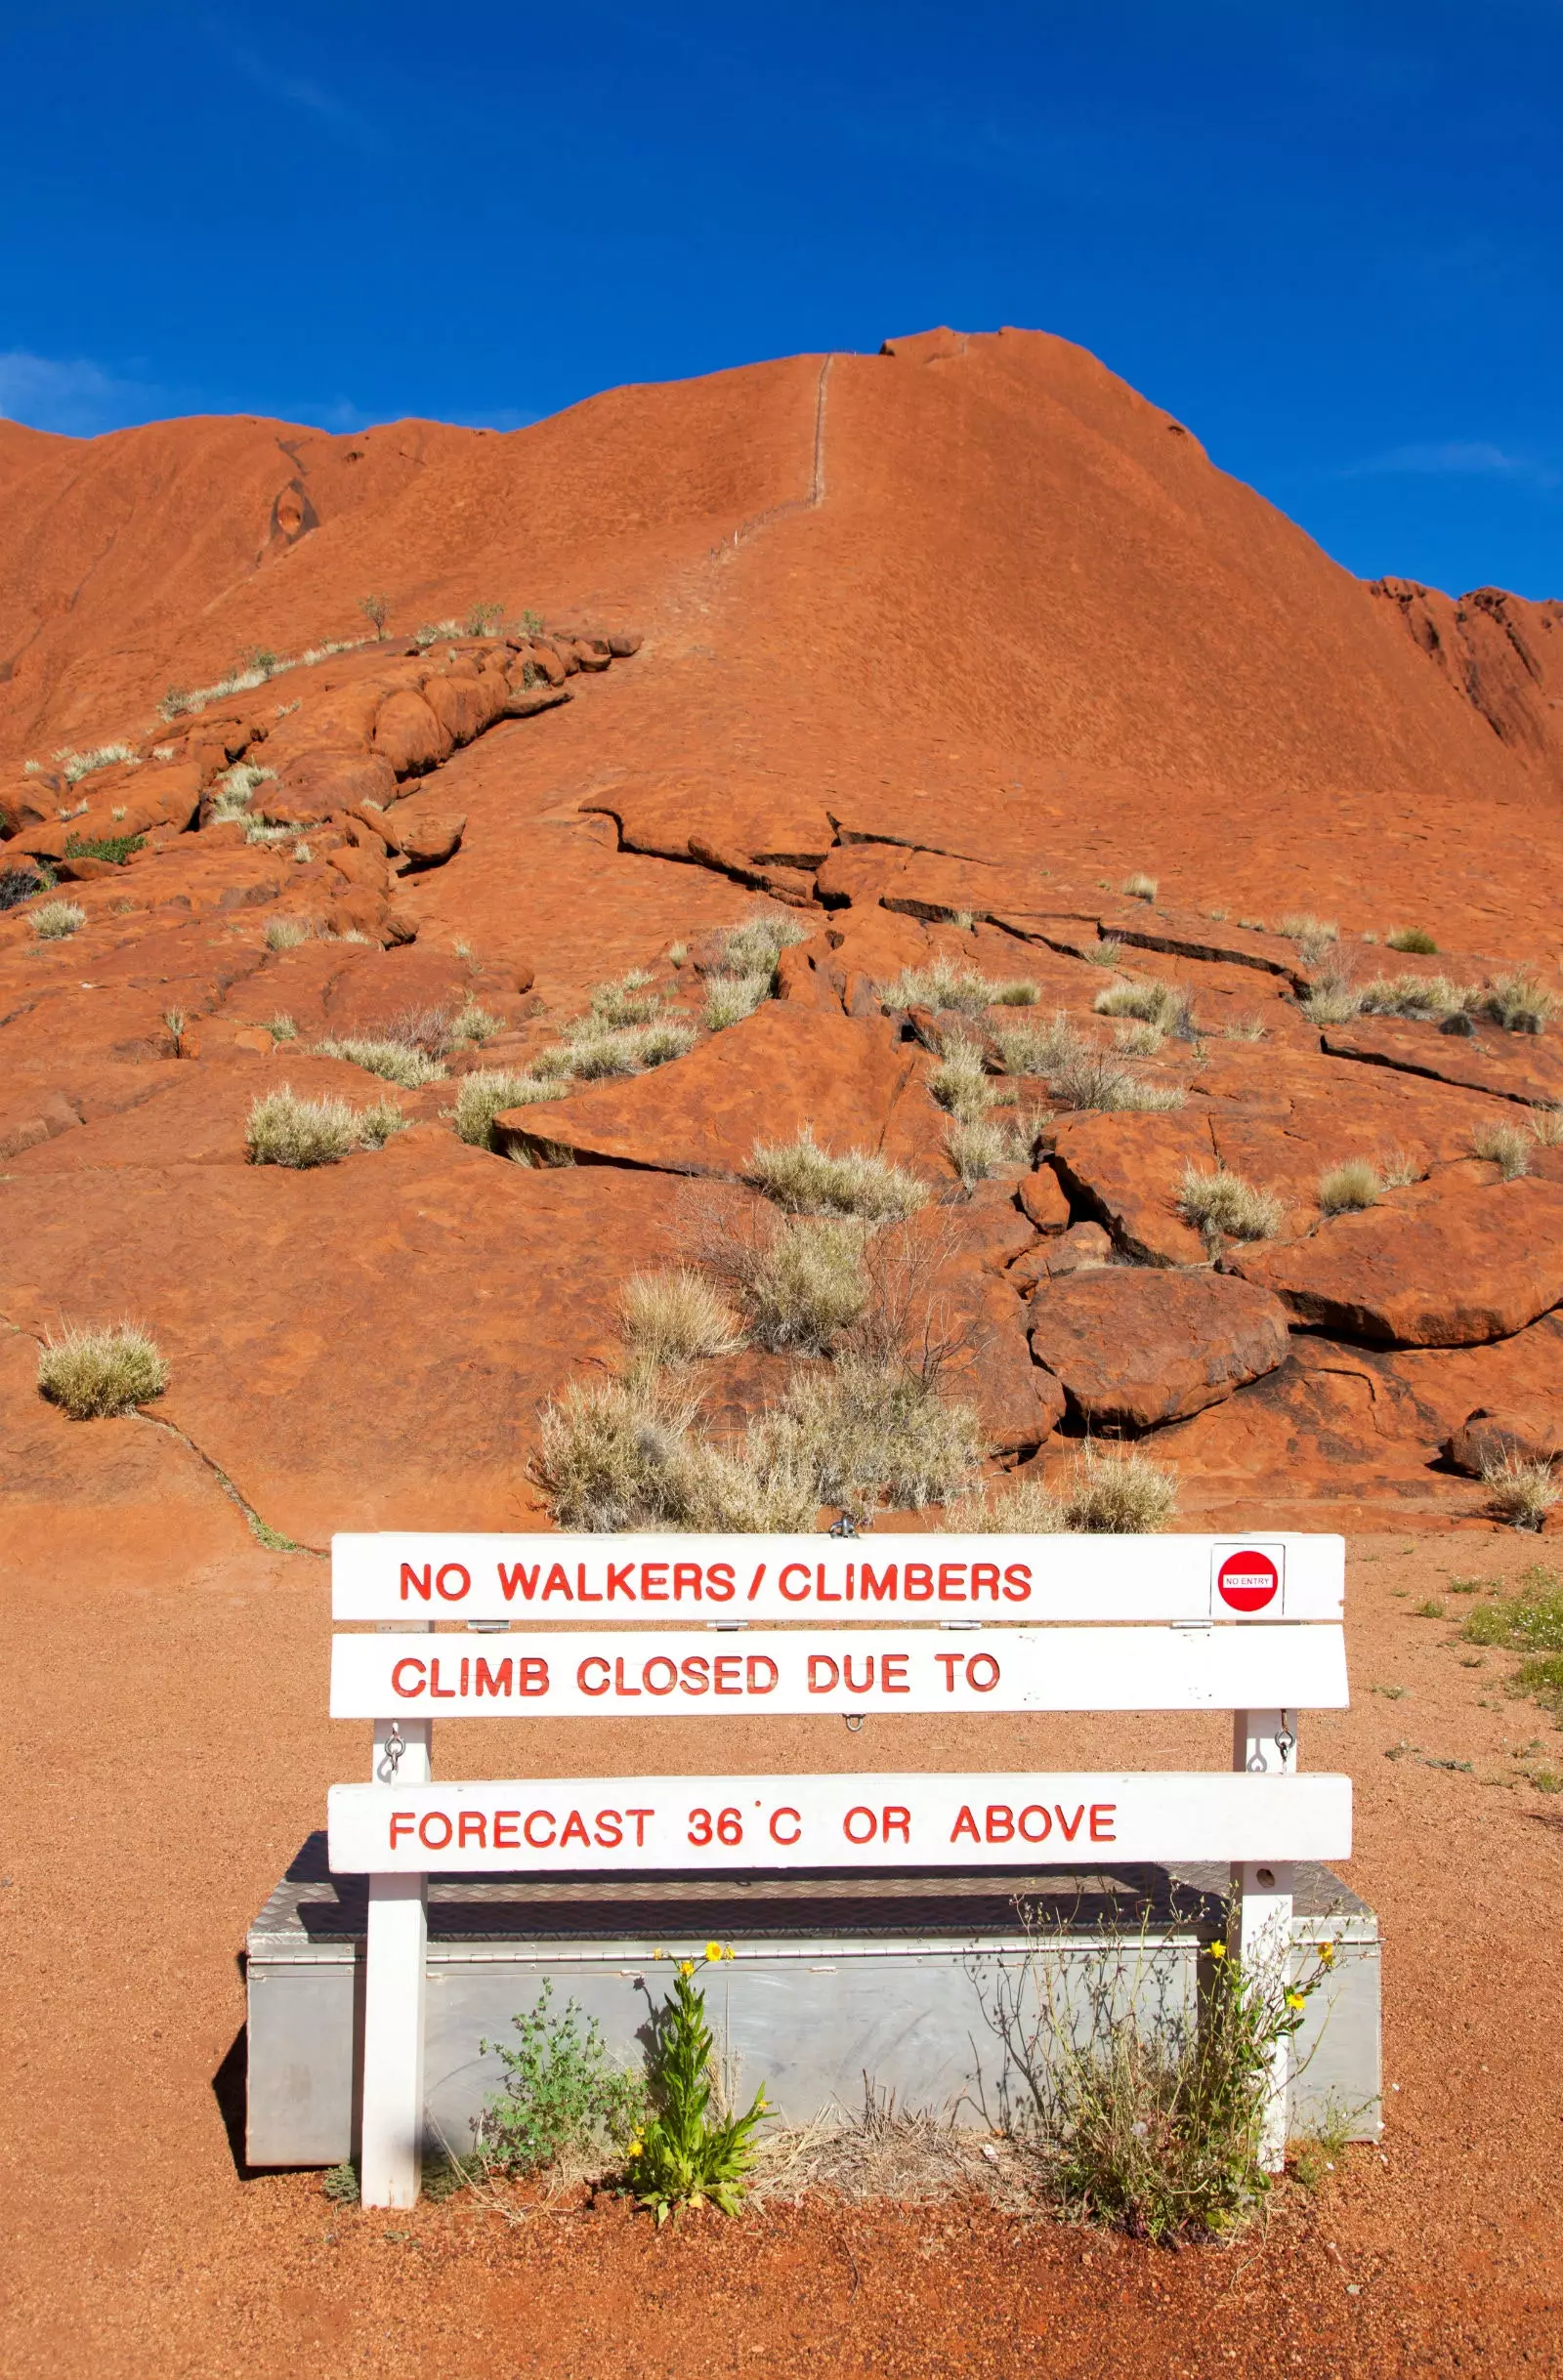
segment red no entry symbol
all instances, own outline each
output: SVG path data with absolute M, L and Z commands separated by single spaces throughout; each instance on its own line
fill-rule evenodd
M 1267 1556 L 1255 1550 L 1242 1550 L 1228 1557 L 1220 1566 L 1217 1575 L 1217 1588 L 1222 1601 L 1227 1607 L 1241 1613 L 1250 1614 L 1264 1609 L 1276 1596 L 1280 1583 L 1276 1564 Z

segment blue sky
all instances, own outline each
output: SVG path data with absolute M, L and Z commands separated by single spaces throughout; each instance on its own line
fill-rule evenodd
M 54 0 L 0 23 L 0 83 L 11 97 L 0 159 L 0 413 L 81 434 L 175 412 L 254 411 L 344 429 L 410 413 L 512 428 L 617 382 L 682 377 L 793 351 L 874 350 L 883 336 L 934 325 L 1043 327 L 1080 342 L 1196 430 L 1221 465 L 1256 484 L 1354 571 L 1563 597 L 1563 0 L 1184 0 L 1184 6 L 863 0 L 459 13 L 391 0 L 368 12 L 291 4 L 235 8 Z

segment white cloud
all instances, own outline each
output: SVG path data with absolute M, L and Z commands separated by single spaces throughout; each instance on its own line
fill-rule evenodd
M 1532 456 L 1514 454 L 1491 442 L 1451 440 L 1408 443 L 1347 469 L 1345 477 L 1396 476 L 1465 477 L 1501 477 L 1527 480 L 1544 489 L 1558 486 L 1560 476 L 1555 468 Z
M 160 392 L 144 384 L 116 377 L 87 358 L 52 359 L 24 351 L 0 352 L 0 415 L 40 430 L 90 437 L 156 413 Z

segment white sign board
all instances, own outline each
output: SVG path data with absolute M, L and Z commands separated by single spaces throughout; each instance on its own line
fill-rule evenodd
M 1219 1774 L 858 1774 L 824 1775 L 653 1776 L 331 1788 L 329 1799 L 330 1862 L 334 1871 L 563 1873 L 918 1866 L 1076 1865 L 1231 1859 L 1337 1858 L 1351 1849 L 1351 1782 L 1341 1775 L 1271 1776 Z
M 396 1534 L 339 1534 L 332 1539 L 333 1617 L 339 1622 L 455 1619 L 583 1625 L 599 1622 L 688 1625 L 709 1618 L 878 1623 L 957 1616 L 1064 1622 L 1340 1620 L 1343 1610 L 1344 1540 L 1331 1535 L 1114 1537 L 889 1534 L 835 1541 L 825 1536 Z
M 1230 1629 L 1206 1625 L 1161 1627 L 835 1631 L 822 1629 L 657 1632 L 621 1630 L 527 1636 L 339 1636 L 332 1640 L 331 1715 L 338 1718 L 471 1716 L 568 1717 L 814 1712 L 1127 1711 L 1345 1706 L 1348 1699 L 1343 1630 L 1337 1625 Z

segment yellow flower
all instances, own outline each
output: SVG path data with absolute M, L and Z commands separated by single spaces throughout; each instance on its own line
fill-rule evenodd
M 1335 1955 L 1335 1944 L 1331 1941 L 1325 1941 L 1318 1945 L 1318 1952 L 1321 1964 L 1327 1969 L 1333 1966 Z
M 1224 1942 L 1216 1942 L 1210 1945 L 1210 1954 L 1212 1958 L 1217 1960 L 1224 1959 L 1227 1954 L 1227 1946 Z
M 682 1977 L 687 1978 L 691 1977 L 695 1971 L 694 1961 L 686 1959 L 679 1962 L 679 1971 Z
M 655 1960 L 662 1960 L 666 1955 L 665 1949 L 657 1946 L 653 1953 Z
M 724 1954 L 722 1945 L 714 1941 L 707 1943 L 705 1949 L 705 1958 L 708 1963 L 716 1963 L 720 1962 Z
M 1301 2011 L 1305 2006 L 1305 1995 L 1294 1991 L 1288 1991 L 1286 1996 L 1287 2006 L 1294 2011 Z

